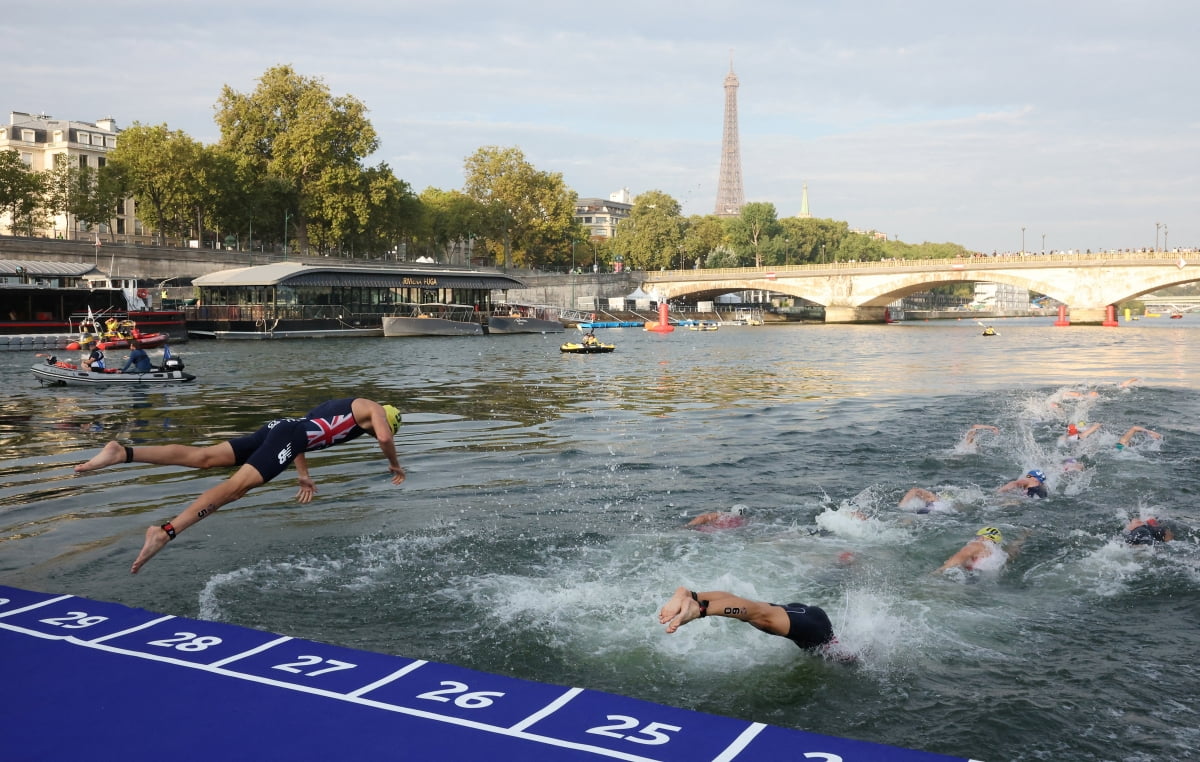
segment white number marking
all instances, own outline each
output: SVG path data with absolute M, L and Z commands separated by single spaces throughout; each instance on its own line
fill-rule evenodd
M 457 698 L 453 699 L 454 704 L 461 708 L 472 709 L 485 708 L 493 704 L 493 697 L 497 698 L 506 695 L 502 692 L 486 691 L 469 692 L 469 686 L 463 683 L 452 681 L 442 681 L 440 685 L 449 687 L 442 690 L 431 691 L 418 695 L 417 698 L 445 702 L 451 701 L 449 695 L 461 693 Z
M 299 657 L 298 661 L 272 666 L 273 669 L 311 677 L 336 671 L 355 668 L 357 665 L 332 659 L 326 660 L 318 656 L 304 655 Z M 302 668 L 323 664 L 327 661 L 330 666 L 305 673 Z
M 85 612 L 68 612 L 66 616 L 48 618 L 40 620 L 43 623 L 68 629 L 80 629 L 92 626 L 107 621 L 107 617 L 101 616 L 90 616 Z
M 652 722 L 636 731 L 636 735 L 624 734 L 616 731 L 630 730 L 639 726 L 640 722 L 637 718 L 619 715 L 608 715 L 605 719 L 619 721 L 616 724 L 591 728 L 586 732 L 648 745 L 658 745 L 668 743 L 671 739 L 664 731 L 681 731 L 682 727 L 656 722 Z M 639 735 L 647 737 L 642 739 Z
M 186 632 L 176 632 L 173 637 L 150 641 L 148 645 L 159 647 L 170 648 L 186 652 L 195 652 L 205 650 L 222 642 L 220 638 L 212 636 L 199 636 L 194 633 Z

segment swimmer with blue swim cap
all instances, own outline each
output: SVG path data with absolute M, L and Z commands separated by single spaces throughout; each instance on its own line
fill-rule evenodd
M 1039 469 L 1031 469 L 1025 475 L 998 488 L 996 492 L 1001 493 L 1017 490 L 1024 490 L 1026 496 L 1044 498 L 1048 497 L 1048 490 L 1045 484 L 1047 478 L 1045 473 Z

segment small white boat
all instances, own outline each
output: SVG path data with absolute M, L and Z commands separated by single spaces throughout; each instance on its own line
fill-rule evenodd
M 384 337 L 417 336 L 483 335 L 483 327 L 473 306 L 469 305 L 436 303 L 416 304 L 397 304 L 394 314 L 382 317 L 382 328 Z
M 719 324 L 712 321 L 698 321 L 687 326 L 688 330 L 699 331 L 714 331 L 719 330 Z
M 40 383 L 47 385 L 77 385 L 136 386 L 189 383 L 195 380 L 195 375 L 183 371 L 183 363 L 176 356 L 166 360 L 162 366 L 149 372 L 143 373 L 132 372 L 122 373 L 116 370 L 94 371 L 68 363 L 58 361 L 52 356 L 44 363 L 35 364 L 31 370 Z

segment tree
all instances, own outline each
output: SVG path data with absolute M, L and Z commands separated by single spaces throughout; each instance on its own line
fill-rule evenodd
M 47 190 L 45 174 L 31 171 L 15 150 L 0 150 L 0 211 L 9 216 L 11 230 L 14 235 L 22 233 L 31 236 L 42 220 Z
M 780 229 L 774 204 L 767 202 L 751 202 L 742 206 L 738 217 L 732 219 L 729 225 L 729 236 L 736 245 L 746 246 L 753 249 L 756 267 L 762 267 L 761 245 L 765 239 L 776 234 Z
M 659 190 L 650 190 L 634 198 L 633 207 L 629 217 L 620 221 L 617 230 L 617 245 L 625 258 L 626 265 L 632 269 L 667 269 L 678 266 L 683 255 L 683 222 L 680 203 L 669 195 Z
M 286 210 L 292 212 L 301 250 L 308 249 L 308 219 L 321 218 L 328 238 L 346 231 L 353 207 L 362 212 L 364 200 L 329 198 L 363 188 L 357 174 L 363 170 L 361 162 L 378 148 L 378 137 L 366 114 L 366 107 L 352 96 L 333 96 L 322 80 L 300 76 L 290 66 L 282 65 L 266 70 L 253 93 L 242 94 L 225 85 L 216 106 L 216 122 L 221 130 L 220 146 L 249 163 L 262 176 L 280 180 L 295 203 Z
M 706 262 L 711 253 L 717 250 L 725 241 L 725 228 L 721 218 L 711 215 L 694 215 L 686 220 L 684 227 L 683 251 L 689 260 Z
M 447 191 L 428 186 L 419 196 L 424 212 L 419 238 L 420 244 L 427 254 L 434 255 L 444 252 L 452 245 L 463 245 L 468 253 L 473 247 L 472 243 L 475 238 L 480 237 L 487 228 L 486 210 L 483 205 L 463 192 L 456 190 Z
M 109 156 L 109 164 L 116 165 L 115 170 L 122 173 L 137 203 L 138 215 L 142 221 L 156 231 L 160 244 L 164 235 L 185 236 L 192 227 L 193 216 L 202 195 L 204 147 L 180 130 L 172 131 L 164 124 L 152 127 L 136 123 L 123 131 L 117 146 Z
M 563 261 L 572 240 L 579 240 L 582 234 L 574 218 L 574 206 L 578 195 L 566 187 L 561 174 L 538 171 L 528 162 L 519 148 L 503 148 L 488 146 L 479 149 L 464 161 L 465 183 L 463 191 L 486 210 L 484 217 L 488 236 L 496 244 L 502 246 L 504 266 L 509 268 L 514 261 L 531 267 Z

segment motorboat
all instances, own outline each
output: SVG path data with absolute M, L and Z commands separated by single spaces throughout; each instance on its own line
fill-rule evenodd
M 47 385 L 72 385 L 137 386 L 186 383 L 194 381 L 196 377 L 192 374 L 184 372 L 184 364 L 176 355 L 164 361 L 158 368 L 145 373 L 131 372 L 123 373 L 115 369 L 96 371 L 70 363 L 59 361 L 54 357 L 48 358 L 46 362 L 33 365 L 31 370 L 40 383 Z
M 609 353 L 615 351 L 615 344 L 568 342 L 560 345 L 560 351 L 564 353 L 588 354 L 595 353 Z
M 688 330 L 699 331 L 716 331 L 720 327 L 718 323 L 711 321 L 697 321 L 699 322 L 692 323 L 687 326 Z
M 565 331 L 563 323 L 559 320 L 557 308 L 549 306 L 509 304 L 496 304 L 488 320 L 488 334 L 541 333 L 559 333 Z
M 397 304 L 393 314 L 382 317 L 382 328 L 384 337 L 422 336 L 483 335 L 483 327 L 478 318 L 478 314 L 472 305 L 436 303 L 410 304 Z

